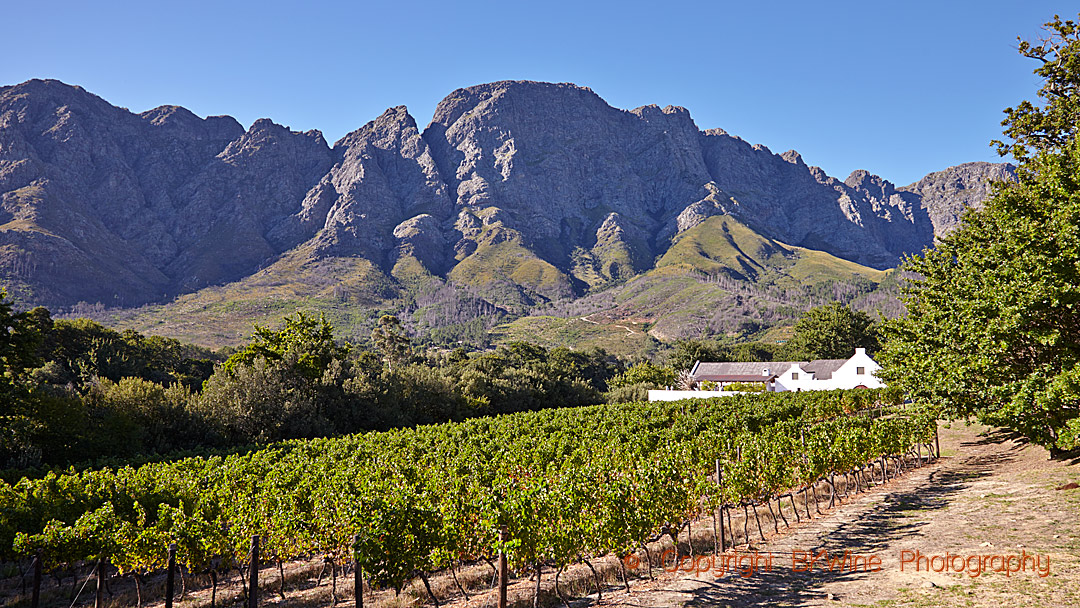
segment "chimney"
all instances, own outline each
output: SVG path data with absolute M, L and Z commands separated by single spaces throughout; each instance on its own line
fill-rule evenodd
M 865 348 L 856 348 L 855 351 L 855 356 L 859 356 L 860 355 L 864 356 L 866 355 Z

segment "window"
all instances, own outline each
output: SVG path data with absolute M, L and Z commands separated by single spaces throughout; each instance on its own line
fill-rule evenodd
M 792 372 L 791 377 L 792 380 L 798 380 L 799 378 L 799 373 L 797 372 Z
M 863 367 L 857 367 L 856 370 L 856 374 L 859 375 L 864 375 L 865 373 L 865 368 Z

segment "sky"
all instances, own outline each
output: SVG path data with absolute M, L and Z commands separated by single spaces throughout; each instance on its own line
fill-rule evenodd
M 1036 0 L 861 2 L 716 1 L 604 2 L 548 0 L 541 2 L 420 1 L 190 2 L 181 3 L 53 1 L 21 2 L 3 1 L 5 29 L 0 57 L 0 86 L 37 78 L 53 78 L 81 86 L 116 105 L 140 112 L 164 104 L 181 105 L 201 116 L 229 114 L 247 126 L 263 116 L 297 130 L 320 129 L 330 143 L 378 116 L 388 107 L 406 105 L 421 128 L 428 123 L 438 102 L 456 88 L 506 79 L 570 82 L 589 87 L 613 106 L 628 109 L 647 104 L 686 106 L 701 129 L 718 128 L 778 152 L 797 149 L 806 162 L 842 179 L 855 169 L 866 169 L 902 186 L 928 173 L 967 161 L 1000 161 L 988 142 L 1001 136 L 1002 109 L 1034 96 L 1040 84 L 1032 72 L 1036 64 L 1016 53 L 1017 37 L 1034 40 L 1054 14 L 1076 19 L 1077 4 Z

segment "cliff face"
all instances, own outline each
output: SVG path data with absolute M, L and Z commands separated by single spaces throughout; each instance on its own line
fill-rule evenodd
M 297 133 L 263 119 L 246 131 L 231 117 L 199 118 L 182 108 L 164 106 L 138 115 L 115 107 L 79 88 L 52 81 L 32 81 L 0 90 L 0 263 L 5 280 L 26 284 L 39 302 L 63 304 L 84 300 L 119 305 L 141 303 L 209 285 L 241 278 L 281 250 L 266 239 L 268 228 L 290 211 L 331 166 L 332 154 L 319 132 Z
M 840 181 L 805 163 L 794 150 L 778 155 L 719 130 L 701 131 L 684 108 L 647 106 L 629 111 L 613 108 L 588 89 L 568 84 L 499 82 L 456 90 L 440 103 L 430 124 L 422 133 L 404 107 L 396 107 L 329 147 L 318 131 L 299 133 L 262 118 L 246 130 L 231 117 L 200 118 L 182 108 L 167 105 L 136 115 L 80 89 L 54 81 L 31 81 L 0 90 L 0 279 L 28 301 L 61 307 L 82 301 L 124 306 L 162 300 L 206 286 L 238 280 L 286 255 L 310 258 L 363 258 L 399 281 L 420 274 L 483 288 L 496 284 L 514 287 L 525 302 L 569 295 L 649 270 L 679 234 L 718 214 L 733 217 L 770 239 L 823 251 L 876 269 L 893 267 L 904 253 L 919 251 L 956 224 L 958 213 L 988 196 L 988 180 L 1010 178 L 1008 165 L 972 163 L 937 172 L 903 189 L 861 170 Z

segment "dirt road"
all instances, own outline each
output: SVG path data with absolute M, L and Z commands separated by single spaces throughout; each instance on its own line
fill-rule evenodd
M 943 458 L 892 483 L 861 494 L 823 516 L 803 522 L 757 546 L 760 570 L 747 577 L 730 571 L 722 575 L 721 560 L 697 563 L 702 573 L 666 572 L 653 581 L 637 581 L 630 594 L 619 592 L 605 594 L 602 604 L 632 608 L 673 608 L 687 606 L 1008 606 L 1080 607 L 1080 489 L 1056 490 L 1064 484 L 1080 481 L 1079 461 L 1051 461 L 1046 451 L 1015 440 L 1007 434 L 959 424 L 941 431 Z M 806 554 L 821 556 L 807 572 Z M 772 571 L 764 571 L 767 556 L 772 555 Z M 742 574 L 751 564 L 744 553 Z

